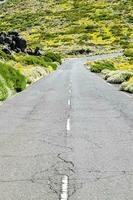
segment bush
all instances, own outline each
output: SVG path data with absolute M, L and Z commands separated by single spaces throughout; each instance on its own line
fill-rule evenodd
M 131 49 L 127 49 L 126 51 L 125 49 L 124 55 L 127 57 L 133 57 L 133 50 Z
M 123 82 L 120 87 L 121 92 L 122 91 L 125 91 L 131 93 L 133 93 L 133 82 Z
M 14 60 L 14 57 L 11 55 L 4 53 L 1 49 L 0 52 L 0 59 L 9 60 L 11 59 Z
M 3 81 L 0 80 L 0 101 L 1 101 L 5 100 L 8 96 L 8 91 L 6 86 Z
M 115 70 L 114 64 L 110 61 L 107 61 L 103 60 L 101 61 L 97 61 L 91 64 L 90 63 L 90 68 L 91 72 L 99 73 L 104 69 Z
M 115 84 L 120 84 L 124 82 L 129 80 L 133 75 L 133 71 L 127 71 L 129 70 L 125 71 L 120 71 L 115 73 L 111 76 L 108 78 L 107 77 L 107 82 Z
M 26 85 L 26 78 L 21 74 L 20 73 L 20 72 L 9 65 L 4 63 L 0 62 L 0 75 L 4 78 L 6 83 L 8 87 L 17 91 L 18 92 L 19 92 L 25 89 Z
M 45 56 L 39 56 L 25 55 L 21 56 L 23 55 L 19 56 L 17 56 L 16 59 L 17 62 L 20 62 L 28 65 L 41 66 L 47 68 L 50 66 L 53 66 L 51 67 L 55 70 L 57 68 L 57 64 L 54 63 L 50 60 L 52 59 L 47 57 L 47 61 L 46 62 Z
M 47 58 L 48 58 L 53 62 L 57 62 L 61 64 L 61 58 L 60 54 L 51 52 L 49 52 L 51 51 L 47 52 L 43 55 Z

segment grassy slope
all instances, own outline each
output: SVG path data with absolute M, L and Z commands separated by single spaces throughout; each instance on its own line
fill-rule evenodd
M 48 0 L 9 0 L 4 5 L 0 5 L 0 31 L 18 30 L 27 40 L 29 46 L 34 48 L 38 46 L 42 47 L 43 49 L 58 52 L 65 55 L 69 53 L 73 50 L 82 49 L 91 49 L 95 53 L 100 53 L 112 51 L 120 49 L 127 49 L 128 53 L 132 55 L 133 43 L 133 12 L 132 10 L 133 4 L 132 0 L 92 0 Z M 50 65 L 54 70 L 56 67 L 52 60 L 49 61 L 49 56 L 43 56 L 39 61 L 38 58 L 21 55 L 18 55 L 13 58 L 7 58 L 3 60 L 3 57 L 0 53 L 0 58 L 7 64 L 16 69 L 22 74 L 28 77 L 28 83 L 32 82 L 33 76 L 38 77 L 37 74 L 45 74 L 44 70 L 40 66 L 48 69 Z M 2 88 L 0 91 L 4 91 L 3 86 L 6 82 L 0 76 L 0 87 Z M 129 64 L 132 65 L 132 59 L 129 58 L 124 60 L 125 65 Z
M 103 46 L 106 50 L 110 49 L 117 49 L 122 47 L 132 40 L 133 33 L 132 30 L 133 14 L 132 7 L 133 5 L 132 0 L 124 1 L 95 0 L 88 1 L 86 0 L 30 0 L 8 0 L 8 3 L 4 5 L 2 10 L 0 10 L 0 15 L 2 19 L 0 22 L 0 30 L 7 30 L 16 29 L 21 31 L 24 36 L 28 39 L 29 45 L 33 47 L 39 44 L 45 49 L 54 49 L 54 50 L 66 53 L 74 49 L 85 48 L 99 51 L 103 51 Z

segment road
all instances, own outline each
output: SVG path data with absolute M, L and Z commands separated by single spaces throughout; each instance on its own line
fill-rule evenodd
M 109 85 L 96 74 L 91 73 L 83 65 L 86 60 L 95 60 L 101 58 L 107 57 L 107 55 L 78 59 L 74 59 L 66 60 L 60 68 L 55 72 L 37 82 L 15 97 L 8 100 L 0 107 L 0 200 L 91 200 L 133 200 L 133 103 L 133 99 L 121 92 L 116 88 Z M 108 57 L 115 55 L 110 54 Z

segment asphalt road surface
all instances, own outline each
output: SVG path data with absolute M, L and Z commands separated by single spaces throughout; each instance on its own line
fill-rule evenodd
M 62 66 L 55 72 L 37 82 L 28 88 L 23 92 L 8 100 L 0 107 L 0 200 L 91 200 L 133 200 L 133 99 L 129 96 L 114 87 L 109 85 L 97 75 L 90 72 L 83 65 L 86 60 L 92 60 L 116 55 L 110 55 L 98 56 L 87 58 L 66 60 Z

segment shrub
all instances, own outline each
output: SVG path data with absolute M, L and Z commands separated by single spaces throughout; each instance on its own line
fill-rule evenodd
M 53 63 L 52 63 L 51 59 L 47 57 L 48 58 L 46 62 L 45 56 L 39 56 L 25 55 L 21 56 L 23 55 L 19 56 L 17 56 L 16 59 L 17 62 L 19 62 L 29 65 L 39 66 L 37 65 L 47 68 L 50 66 L 53 66 L 51 67 L 55 70 L 57 68 L 57 64 Z
M 44 54 L 45 58 L 49 58 L 52 62 L 57 62 L 61 64 L 61 58 L 60 54 L 51 52 L 50 50 L 49 52 L 47 52 Z
M 0 59 L 9 60 L 11 59 L 14 60 L 14 57 L 11 55 L 4 53 L 1 49 L 0 52 Z
M 121 92 L 122 91 L 125 91 L 131 93 L 133 93 L 133 82 L 123 82 L 120 87 Z
M 125 49 L 124 55 L 127 57 L 133 57 L 133 50 L 131 49 L 127 49 L 126 51 Z
M 133 71 L 127 71 L 129 70 L 125 71 L 120 71 L 115 73 L 111 76 L 108 78 L 107 77 L 107 82 L 115 84 L 120 84 L 130 79 L 133 75 Z
M 8 96 L 8 91 L 6 86 L 2 80 L 0 80 L 0 101 L 1 101 L 5 100 Z
M 18 92 L 24 90 L 26 86 L 26 79 L 22 74 L 21 75 L 19 71 L 7 64 L 0 62 L 0 72 L 1 76 L 5 79 L 5 81 L 8 87 L 17 91 Z
M 90 63 L 90 68 L 91 72 L 99 73 L 104 69 L 115 70 L 114 64 L 110 61 L 107 61 L 103 60 L 101 61 L 97 61 L 91 64 Z

